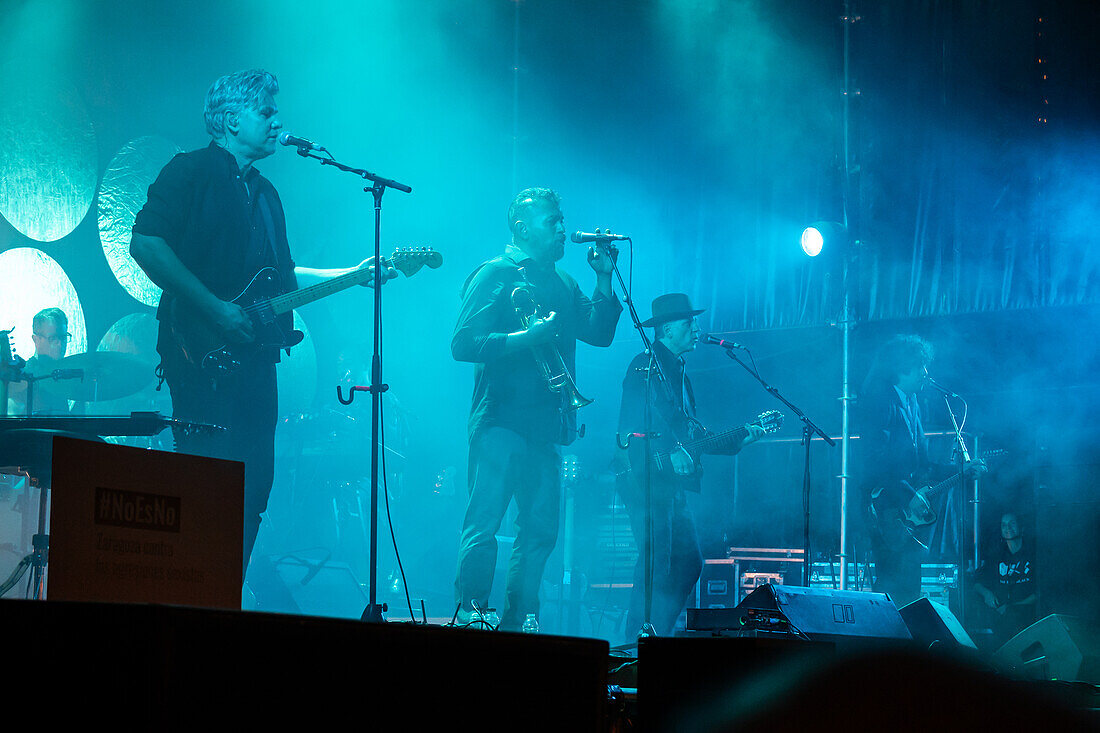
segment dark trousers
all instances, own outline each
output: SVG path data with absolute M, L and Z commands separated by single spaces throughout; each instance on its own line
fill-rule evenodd
M 669 635 L 699 578 L 703 563 L 695 522 L 683 490 L 672 490 L 654 481 L 652 488 L 652 547 L 653 563 L 651 624 L 658 635 Z M 627 636 L 632 638 L 640 629 L 645 620 L 645 544 L 646 532 L 644 487 L 628 479 L 620 483 L 620 493 L 626 505 L 639 555 L 635 570 L 626 630 Z
M 498 549 L 496 536 L 512 497 L 516 502 L 515 542 L 509 563 L 505 589 L 505 601 L 500 627 L 506 630 L 519 630 L 527 614 L 539 612 L 538 593 L 546 563 L 557 541 L 560 494 L 560 457 L 558 447 L 553 443 L 530 440 L 515 432 L 501 427 L 491 427 L 478 432 L 471 438 L 468 474 L 469 501 L 461 532 L 456 583 L 456 602 L 469 611 L 474 601 L 487 609 L 494 576 Z
M 202 374 L 190 369 L 165 369 L 165 376 L 171 393 L 174 418 L 222 426 L 226 431 L 188 433 L 182 430 L 175 430 L 176 448 L 178 452 L 239 461 L 245 464 L 243 545 L 242 579 L 246 570 L 259 529 L 262 514 L 266 509 L 273 482 L 274 464 L 274 440 L 278 408 L 276 372 L 275 363 L 245 363 L 239 373 L 220 378 L 215 386 Z
M 895 605 L 899 608 L 919 598 L 921 587 L 921 563 L 928 553 L 915 542 L 899 550 L 892 550 L 873 537 L 871 545 L 875 570 L 874 591 L 880 593 L 888 593 Z

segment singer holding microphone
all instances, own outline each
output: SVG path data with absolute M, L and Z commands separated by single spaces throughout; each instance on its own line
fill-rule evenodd
M 212 139 L 207 147 L 177 155 L 160 171 L 134 224 L 129 252 L 154 283 L 164 290 L 158 307 L 160 372 L 170 388 L 174 418 L 222 426 L 227 430 L 200 434 L 176 433 L 178 451 L 241 461 L 245 463 L 245 505 L 242 580 L 272 487 L 274 464 L 274 436 L 277 417 L 276 349 L 263 349 L 242 359 L 235 374 L 214 377 L 195 364 L 180 336 L 192 324 L 198 324 L 230 343 L 251 343 L 255 336 L 249 313 L 233 301 L 262 268 L 275 268 L 283 293 L 361 268 L 374 268 L 370 259 L 351 269 L 316 269 L 297 267 L 290 253 L 282 204 L 274 186 L 255 169 L 254 163 L 273 154 L 281 126 L 274 97 L 279 89 L 277 79 L 267 71 L 255 69 L 232 73 L 216 80 L 207 92 L 204 109 L 205 126 Z M 387 267 L 382 276 L 383 282 L 397 274 Z
M 576 439 L 576 411 L 566 404 L 564 391 L 552 389 L 532 347 L 556 347 L 570 376 L 575 376 L 576 340 L 604 348 L 611 344 L 622 308 L 612 289 L 613 250 L 604 246 L 589 247 L 588 260 L 597 281 L 591 297 L 585 295 L 575 280 L 555 264 L 564 256 L 566 238 L 558 193 L 548 188 L 527 188 L 515 196 L 507 212 L 511 239 L 504 252 L 475 268 L 461 290 L 462 302 L 450 349 L 455 360 L 474 363 L 474 386 L 469 422 L 468 503 L 461 534 L 455 587 L 458 625 L 480 627 L 489 602 L 497 555 L 496 534 L 513 497 L 517 505 L 516 536 L 509 564 L 500 629 L 519 630 L 528 614 L 539 615 L 538 591 L 547 560 L 557 540 L 561 484 L 559 447 Z M 527 291 L 539 310 L 522 326 L 513 293 Z

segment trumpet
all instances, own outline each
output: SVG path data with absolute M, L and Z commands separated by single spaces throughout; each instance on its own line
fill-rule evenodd
M 563 407 L 567 411 L 574 411 L 589 404 L 593 401 L 581 395 L 558 348 L 552 342 L 532 347 L 536 361 L 551 391 L 561 394 Z M 526 287 L 520 286 L 514 289 L 511 295 L 511 301 L 522 326 L 526 329 L 532 321 L 538 317 L 539 306 L 535 302 L 530 290 Z

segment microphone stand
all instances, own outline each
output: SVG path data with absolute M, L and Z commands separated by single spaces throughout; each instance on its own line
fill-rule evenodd
M 653 585 L 653 527 L 652 504 L 652 441 L 653 435 L 652 426 L 651 380 L 655 373 L 660 384 L 671 393 L 667 378 L 653 350 L 652 344 L 645 332 L 633 301 L 632 294 L 623 277 L 617 263 L 617 250 L 609 240 L 596 240 L 592 245 L 602 248 L 611 258 L 613 269 L 623 294 L 623 299 L 636 331 L 643 344 L 644 352 L 650 355 L 649 365 L 646 370 L 643 416 L 644 465 L 643 469 L 644 515 L 645 534 L 644 539 L 644 605 L 642 626 L 637 635 L 638 639 L 656 636 L 652 621 Z M 628 435 L 625 444 L 617 433 L 616 440 L 619 449 L 628 450 L 632 436 Z
M 957 395 L 937 386 L 942 394 L 947 412 L 951 420 L 957 444 L 959 485 L 958 485 L 959 499 L 956 503 L 957 516 L 956 521 L 959 528 L 956 538 L 957 543 L 958 581 L 958 613 L 961 618 L 966 619 L 965 566 L 965 560 L 963 536 L 965 502 L 963 498 L 966 484 L 966 467 L 971 460 L 961 429 L 950 404 L 950 397 Z M 977 512 L 977 489 L 975 483 L 975 512 Z M 977 542 L 977 534 L 974 541 Z M 974 571 L 977 572 L 977 564 Z
M 307 146 L 299 146 L 297 151 L 299 155 L 317 160 L 323 165 L 329 165 L 372 182 L 372 186 L 362 189 L 373 194 L 375 218 L 374 249 L 375 274 L 374 281 L 374 307 L 372 373 L 370 387 L 354 386 L 345 401 L 341 388 L 337 385 L 337 398 L 343 405 L 352 404 L 355 391 L 370 391 L 372 398 L 370 555 L 369 602 L 361 617 L 365 622 L 384 622 L 385 604 L 377 603 L 377 575 L 378 563 L 377 554 L 378 526 L 380 417 L 382 393 L 388 390 L 388 386 L 382 382 L 381 336 L 382 330 L 382 259 L 380 242 L 382 197 L 387 187 L 411 194 L 411 187 L 362 169 L 354 168 L 340 163 L 330 156 L 326 158 L 312 153 Z
M 802 586 L 808 587 L 811 574 L 810 532 L 810 509 L 811 487 L 810 473 L 811 441 L 815 433 L 830 446 L 835 448 L 836 442 L 824 432 L 804 414 L 801 410 L 780 394 L 776 388 L 769 385 L 754 368 L 742 361 L 734 352 L 732 347 L 723 346 L 727 356 L 739 364 L 762 385 L 766 391 L 790 409 L 803 423 L 802 443 L 805 447 L 803 482 L 803 507 L 804 513 Z

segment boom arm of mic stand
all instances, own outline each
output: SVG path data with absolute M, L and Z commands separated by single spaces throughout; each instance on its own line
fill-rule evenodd
M 810 468 L 811 442 L 814 432 L 831 446 L 835 446 L 835 441 L 825 433 L 800 410 L 763 379 L 756 370 L 746 364 L 730 349 L 724 349 L 727 355 L 739 364 L 759 382 L 767 392 L 787 406 L 803 423 L 803 442 L 805 447 L 803 481 L 803 507 L 804 511 L 802 583 L 803 587 L 809 587 L 812 560 L 810 542 L 810 499 L 811 495 Z
M 816 434 L 832 447 L 837 443 L 823 431 L 798 408 L 788 400 L 774 387 L 770 385 L 761 377 L 757 371 L 746 364 L 731 350 L 725 348 L 726 355 L 740 365 L 759 382 L 768 393 L 788 407 L 795 416 L 804 423 L 806 427 L 812 434 Z
M 300 147 L 297 151 L 299 155 L 317 160 L 322 164 L 334 167 L 342 171 L 354 174 L 384 188 L 391 188 L 406 193 L 412 193 L 411 187 L 391 179 L 380 176 L 364 169 L 356 168 L 343 164 L 332 158 L 327 158 L 316 154 L 304 147 Z

